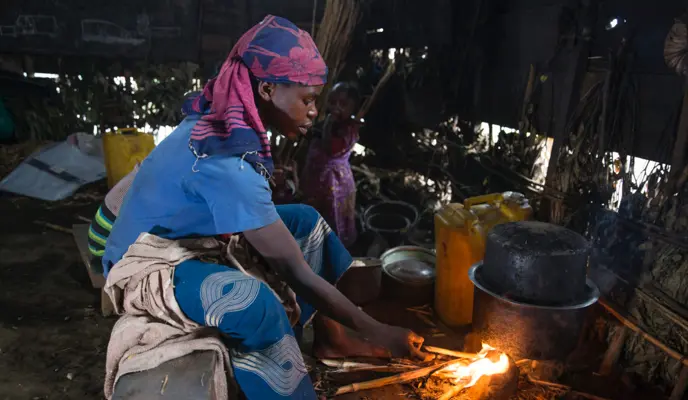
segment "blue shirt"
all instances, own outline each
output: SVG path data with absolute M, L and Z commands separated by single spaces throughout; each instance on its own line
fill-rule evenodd
M 103 269 L 106 276 L 111 267 L 118 262 L 141 233 L 148 232 L 164 238 L 172 239 L 236 233 L 260 228 L 274 223 L 279 217 L 274 206 L 268 181 L 247 162 L 238 157 L 212 156 L 197 160 L 189 148 L 190 131 L 199 117 L 188 117 L 166 138 L 160 143 L 142 163 L 139 171 L 124 201 L 107 242 L 103 262 Z

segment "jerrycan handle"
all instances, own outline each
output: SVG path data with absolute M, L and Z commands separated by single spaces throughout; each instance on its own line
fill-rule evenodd
M 511 221 L 516 221 L 519 219 L 515 212 L 506 204 L 503 202 L 499 204 L 499 206 L 500 212 L 504 215 Z
M 464 206 L 467 210 L 474 206 L 480 204 L 490 203 L 503 202 L 504 198 L 502 193 L 495 193 L 473 197 L 465 200 L 464 202 Z
M 124 128 L 117 130 L 116 134 L 123 134 L 121 135 L 130 134 L 135 135 L 139 133 L 137 129 L 138 128 Z
M 478 222 L 478 217 L 474 214 L 465 208 L 459 203 L 454 207 L 448 207 L 448 214 L 455 217 L 460 217 L 463 222 L 463 227 L 470 226 L 475 226 Z

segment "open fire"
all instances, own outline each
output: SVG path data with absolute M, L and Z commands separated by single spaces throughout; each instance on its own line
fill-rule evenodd
M 396 384 L 404 383 L 427 377 L 435 377 L 442 381 L 451 383 L 451 388 L 440 396 L 438 400 L 449 400 L 463 390 L 473 386 L 483 377 L 504 374 L 510 370 L 510 360 L 508 356 L 483 342 L 481 351 L 477 353 L 468 353 L 428 346 L 423 349 L 428 352 L 438 354 L 445 360 L 436 359 L 434 364 L 423 366 L 417 366 L 406 364 L 398 364 L 383 366 L 376 366 L 371 364 L 349 363 L 345 366 L 328 360 L 326 365 L 344 367 L 332 372 L 375 371 L 384 371 L 401 370 L 406 371 L 399 374 L 364 382 L 354 383 L 339 387 L 334 395 L 339 395 Z M 453 358 L 446 361 L 446 357 Z
M 509 370 L 510 364 L 508 356 L 506 354 L 499 352 L 483 342 L 481 351 L 464 363 L 456 363 L 443 368 L 436 373 L 437 377 L 449 380 L 455 385 L 452 388 L 442 394 L 437 400 L 449 400 L 465 389 L 475 385 L 482 377 L 504 374 Z
M 452 379 L 456 385 L 461 385 L 464 389 L 473 386 L 482 376 L 490 376 L 504 373 L 508 371 L 509 365 L 509 358 L 503 353 L 499 353 L 493 348 L 487 344 L 483 343 L 481 351 L 476 355 L 476 359 L 467 365 L 456 364 L 448 366 L 438 372 L 438 376 L 448 379 Z

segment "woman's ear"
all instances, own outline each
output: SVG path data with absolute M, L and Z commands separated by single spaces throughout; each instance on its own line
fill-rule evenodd
M 257 88 L 258 92 L 258 96 L 263 100 L 266 101 L 270 101 L 272 98 L 274 94 L 275 89 L 275 85 L 274 83 L 264 82 L 259 82 Z

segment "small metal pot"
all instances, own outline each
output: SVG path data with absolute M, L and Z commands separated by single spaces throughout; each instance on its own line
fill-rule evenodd
M 475 286 L 473 316 L 473 332 L 484 342 L 508 354 L 515 359 L 556 360 L 562 361 L 575 349 L 589 308 L 599 299 L 599 290 L 592 281 L 587 280 L 584 295 L 576 301 L 563 306 L 545 306 L 515 301 L 494 292 L 487 287 L 482 273 L 485 267 L 480 262 L 469 270 L 469 277 Z
M 418 213 L 415 207 L 410 204 L 399 201 L 387 201 L 369 207 L 364 213 L 363 220 L 367 229 L 381 235 L 387 241 L 390 246 L 397 246 L 403 243 L 410 229 L 414 227 L 418 218 Z
M 432 302 L 434 294 L 435 270 L 435 263 L 436 259 L 434 251 L 417 246 L 401 246 L 389 250 L 381 256 L 382 266 L 382 288 L 383 296 L 397 301 L 406 306 L 424 305 Z
M 570 230 L 556 225 L 533 221 L 522 221 L 497 225 L 489 233 L 487 237 L 483 276 L 486 282 L 499 293 L 507 293 L 512 298 L 528 302 L 550 305 L 568 304 L 582 297 L 586 290 L 586 267 L 590 245 L 584 237 Z

